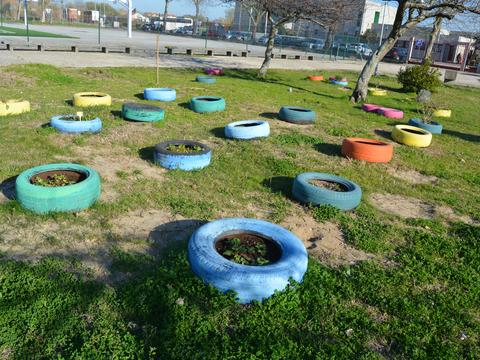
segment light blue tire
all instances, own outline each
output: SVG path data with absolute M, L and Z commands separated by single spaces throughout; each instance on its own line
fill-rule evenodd
M 176 99 L 176 91 L 175 89 L 167 88 L 145 88 L 144 91 L 144 99 L 149 100 L 155 100 L 165 102 L 175 101 Z
M 199 170 L 205 168 L 210 164 L 212 152 L 210 148 L 203 144 L 195 141 L 175 140 L 163 142 L 155 146 L 154 153 L 154 162 L 162 167 L 169 169 L 177 169 L 186 171 Z M 171 144 L 178 145 L 182 144 L 187 145 L 195 145 L 203 148 L 203 152 L 181 154 L 174 152 L 168 151 L 167 148 Z
M 209 76 L 197 76 L 196 79 L 197 82 L 201 83 L 212 84 L 216 83 L 216 78 Z
M 348 82 L 344 81 L 332 80 L 330 80 L 331 83 L 337 85 L 345 87 L 348 86 Z
M 92 133 L 96 133 L 101 131 L 102 127 L 102 123 L 100 118 L 96 118 L 92 120 L 79 121 L 77 120 L 66 120 L 66 118 L 76 116 L 74 115 L 60 115 L 56 116 L 53 116 L 50 121 L 50 125 L 57 130 L 62 133 L 85 133 L 87 132 Z
M 441 134 L 443 130 L 443 126 L 440 124 L 436 122 L 432 122 L 428 124 L 423 122 L 421 119 L 417 118 L 413 118 L 409 120 L 408 124 L 425 130 L 428 131 L 433 134 Z
M 38 166 L 27 170 L 21 173 L 16 180 L 16 198 L 22 207 L 37 213 L 42 214 L 53 212 L 76 212 L 87 208 L 94 204 L 99 198 L 101 191 L 100 177 L 96 171 L 88 167 L 77 164 L 67 163 L 51 164 Z M 61 187 L 47 187 L 31 184 L 31 178 L 38 174 L 56 170 L 67 170 L 84 173 L 85 179 L 75 184 Z
M 260 120 L 247 120 L 243 121 L 239 121 L 228 124 L 225 128 L 225 137 L 242 140 L 247 140 L 265 137 L 268 137 L 270 133 L 270 127 L 268 122 Z
M 191 236 L 188 246 L 188 257 L 192 271 L 206 283 L 212 285 L 222 292 L 232 290 L 236 292 L 240 303 L 248 303 L 252 301 L 260 301 L 273 295 L 275 291 L 283 291 L 291 278 L 300 284 L 307 269 L 308 263 L 308 257 L 307 252 L 301 240 L 289 231 L 277 225 L 262 220 L 239 218 L 228 218 L 214 221 L 202 226 Z M 280 247 L 282 254 L 279 260 L 272 264 L 264 266 L 253 266 L 243 265 L 230 261 L 219 254 L 215 248 L 216 241 L 223 236 L 238 232 L 248 232 L 261 235 L 274 241 Z
M 301 125 L 312 124 L 316 121 L 316 113 L 312 110 L 301 107 L 295 106 L 283 106 L 279 112 L 279 119 L 292 123 Z
M 294 181 L 292 192 L 293 197 L 300 202 L 305 204 L 322 205 L 330 205 L 341 210 L 351 210 L 356 208 L 360 204 L 362 193 L 360 186 L 353 182 L 342 177 L 324 173 L 318 173 L 313 172 L 309 173 L 303 173 L 297 176 Z M 338 192 L 310 184 L 309 181 L 314 179 L 335 182 L 347 187 L 347 192 Z
M 226 104 L 225 100 L 223 98 L 211 96 L 198 96 L 200 97 L 195 97 L 191 99 L 190 107 L 194 112 L 201 113 L 208 113 L 221 111 L 225 110 Z

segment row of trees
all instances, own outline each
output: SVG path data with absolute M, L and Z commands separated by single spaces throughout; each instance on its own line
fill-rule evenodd
M 327 29 L 329 34 L 328 38 L 332 38 L 338 26 L 341 22 L 353 19 L 362 9 L 363 1 L 357 0 L 340 0 L 336 1 L 320 0 L 238 0 L 241 4 L 248 8 L 254 9 L 252 19 L 254 30 L 258 23 L 258 19 L 266 14 L 269 24 L 269 37 L 265 52 L 265 57 L 258 74 L 261 79 L 265 77 L 269 68 L 273 50 L 275 38 L 278 28 L 284 24 L 301 20 L 311 21 Z M 351 101 L 358 102 L 367 99 L 368 85 L 376 67 L 383 58 L 393 47 L 399 38 L 420 23 L 433 20 L 433 29 L 427 49 L 427 57 L 431 56 L 434 41 L 440 30 L 441 23 L 443 19 L 451 20 L 461 14 L 480 14 L 480 0 L 397 0 L 398 7 L 395 19 L 391 30 L 387 37 L 369 59 L 363 68 L 351 97 Z M 223 0 L 227 3 L 233 3 L 233 0 Z

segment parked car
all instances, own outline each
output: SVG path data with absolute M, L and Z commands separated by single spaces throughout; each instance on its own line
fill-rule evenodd
M 258 43 L 265 45 L 267 44 L 268 40 L 268 36 L 266 36 L 264 35 L 258 39 Z M 276 35 L 274 40 L 277 45 L 281 42 L 282 39 L 281 38 L 279 35 Z
M 325 45 L 325 41 L 322 39 L 310 39 L 310 40 L 302 42 L 301 45 L 303 47 L 309 49 L 315 50 L 319 50 L 323 49 Z
M 384 56 L 384 59 L 398 62 L 405 63 L 407 60 L 408 55 L 408 51 L 406 48 L 394 47 Z

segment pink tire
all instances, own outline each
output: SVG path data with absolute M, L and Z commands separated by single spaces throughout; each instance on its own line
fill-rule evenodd
M 363 110 L 369 112 L 375 112 L 382 108 L 381 107 L 377 105 L 371 104 L 363 104 L 362 107 Z
M 404 117 L 404 113 L 401 111 L 396 109 L 386 108 L 380 108 L 378 111 L 379 114 L 384 116 L 388 118 L 396 119 L 400 119 Z
M 216 75 L 214 76 L 222 75 L 223 73 L 223 69 L 217 68 L 205 68 L 205 73 L 209 75 Z

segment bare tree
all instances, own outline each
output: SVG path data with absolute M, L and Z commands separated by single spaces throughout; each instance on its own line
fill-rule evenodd
M 352 102 L 358 102 L 366 99 L 368 91 L 368 85 L 371 78 L 377 65 L 405 32 L 427 19 L 439 17 L 445 19 L 453 19 L 457 14 L 471 12 L 480 13 L 480 0 L 473 1 L 469 0 L 397 0 L 398 4 L 398 8 L 392 29 L 389 35 L 379 48 L 375 51 L 365 65 L 358 79 L 357 84 L 350 98 Z
M 165 4 L 163 18 L 163 32 L 165 32 L 167 31 L 166 27 L 167 25 L 167 21 L 168 9 L 170 2 L 174 1 L 172 0 L 165 0 Z
M 426 49 L 424 59 L 424 61 L 431 61 L 432 59 L 432 53 L 434 45 L 435 42 L 440 32 L 443 18 L 439 16 L 437 18 L 436 16 L 434 23 L 433 22 L 432 32 L 430 33 L 429 42 Z
M 200 9 L 202 5 L 203 5 L 208 1 L 206 0 L 192 0 L 192 1 L 195 6 L 195 14 L 193 28 L 193 33 L 198 35 L 199 25 Z
M 265 11 L 257 5 L 259 5 L 257 0 L 246 0 L 241 3 L 242 6 L 246 8 L 248 13 L 251 26 L 252 40 L 253 41 L 255 40 L 258 27 L 259 23 L 263 19 L 265 15 Z
M 338 0 L 334 2 L 335 4 L 336 11 L 331 11 L 330 16 L 327 18 L 322 19 L 322 24 L 326 27 L 327 31 L 327 35 L 324 48 L 328 49 L 332 46 L 335 35 L 339 29 L 341 25 L 348 21 L 352 21 L 363 9 L 360 9 L 364 2 L 357 0 Z

